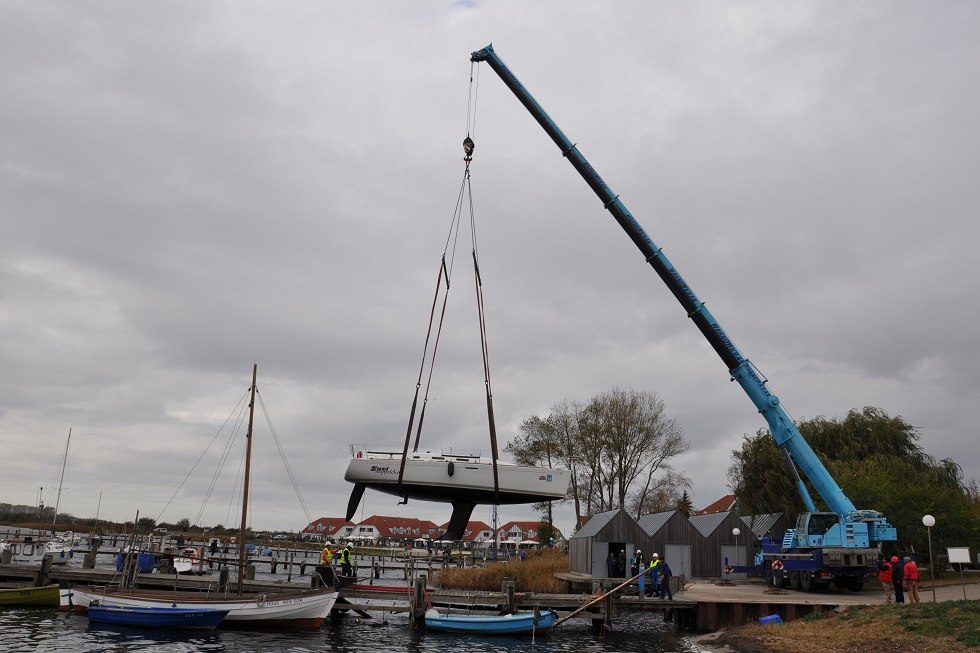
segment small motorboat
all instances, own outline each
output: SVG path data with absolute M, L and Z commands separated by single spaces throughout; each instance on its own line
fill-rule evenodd
M 112 605 L 89 605 L 87 612 L 90 622 L 94 623 L 153 628 L 208 629 L 215 629 L 227 615 L 228 609 L 186 608 L 161 606 L 151 607 L 131 607 Z
M 51 584 L 39 587 L 0 587 L 0 606 L 25 606 L 58 607 L 60 603 L 60 593 L 58 584 Z
M 429 630 L 467 634 L 494 635 L 519 635 L 542 634 L 552 631 L 558 620 L 558 614 L 551 609 L 500 615 L 465 615 L 461 614 L 443 615 L 433 608 L 425 613 L 425 626 Z

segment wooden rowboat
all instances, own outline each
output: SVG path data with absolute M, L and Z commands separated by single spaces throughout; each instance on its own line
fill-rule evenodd
M 109 605 L 89 605 L 87 613 L 90 622 L 126 626 L 160 628 L 203 629 L 215 629 L 230 611 L 226 610 L 201 608 L 157 607 L 129 607 Z

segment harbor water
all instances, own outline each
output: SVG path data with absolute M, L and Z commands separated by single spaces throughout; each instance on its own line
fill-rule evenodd
M 209 632 L 142 629 L 103 625 L 90 625 L 87 617 L 54 609 L 0 608 L 0 653 L 40 652 L 67 653 L 102 652 L 187 652 L 202 651 L 219 653 L 276 652 L 314 653 L 318 652 L 379 653 L 390 651 L 449 653 L 533 652 L 538 653 L 702 653 L 706 650 L 693 643 L 686 633 L 679 632 L 657 612 L 622 612 L 614 619 L 614 629 L 596 636 L 588 619 L 568 620 L 552 634 L 536 638 L 478 637 L 419 631 L 412 628 L 406 614 L 372 610 L 367 618 L 352 612 L 333 614 L 320 630 L 309 632 L 238 631 L 220 628 Z M 267 562 L 257 565 L 256 579 L 279 582 L 289 586 L 308 587 L 315 558 L 304 574 L 299 574 L 297 565 L 291 575 L 281 569 L 273 575 Z M 404 574 L 391 569 L 382 575 L 383 584 L 409 583 Z M 107 551 L 97 557 L 96 567 L 107 569 L 115 568 L 115 554 Z M 72 567 L 81 567 L 83 555 L 75 555 L 67 564 Z M 357 561 L 367 570 L 371 560 L 365 559 Z M 289 556 L 283 551 L 280 560 Z
M 155 630 L 91 625 L 86 617 L 51 609 L 0 609 L 0 651 L 6 653 L 51 652 L 55 653 L 118 652 L 208 652 L 221 653 L 276 652 L 314 653 L 318 652 L 379 653 L 386 651 L 488 653 L 532 652 L 539 653 L 699 653 L 703 651 L 654 613 L 621 615 L 614 630 L 600 637 L 593 634 L 588 620 L 571 620 L 549 635 L 536 638 L 481 637 L 421 632 L 412 629 L 405 614 L 372 613 L 370 619 L 349 614 L 332 616 L 320 630 L 309 632 L 240 631 L 221 629 L 207 632 Z

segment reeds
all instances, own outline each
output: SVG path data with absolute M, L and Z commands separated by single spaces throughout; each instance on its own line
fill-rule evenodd
M 556 573 L 567 572 L 569 568 L 568 555 L 557 549 L 544 549 L 539 551 L 531 551 L 525 561 L 516 560 L 490 563 L 483 567 L 474 567 L 467 569 L 444 569 L 433 574 L 433 580 L 440 588 L 491 591 L 499 591 L 504 577 L 514 581 L 516 592 L 551 593 L 567 592 L 565 582 L 555 577 Z

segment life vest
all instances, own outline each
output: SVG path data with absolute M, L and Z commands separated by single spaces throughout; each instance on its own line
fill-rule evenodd
M 341 551 L 341 564 L 350 564 L 350 549 L 346 547 Z
M 332 558 L 332 554 L 329 547 L 324 547 L 323 551 L 322 549 L 320 560 L 321 564 L 328 564 Z
M 892 567 L 890 562 L 884 561 L 880 567 L 879 575 L 879 579 L 883 582 L 892 582 Z

